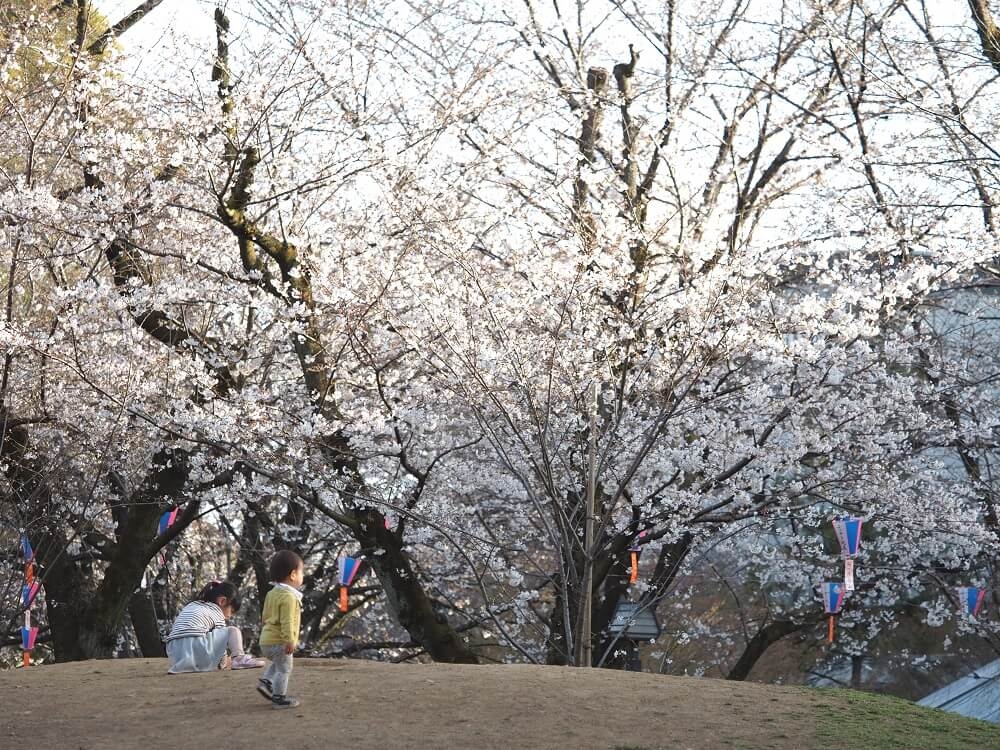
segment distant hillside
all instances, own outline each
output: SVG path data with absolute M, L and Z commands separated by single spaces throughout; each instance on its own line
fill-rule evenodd
M 1000 747 L 1000 727 L 918 707 L 904 701 L 848 691 L 815 690 L 603 670 L 526 666 L 461 666 L 297 659 L 290 692 L 303 700 L 301 708 L 276 713 L 253 689 L 260 670 L 167 676 L 165 660 L 135 659 L 51 665 L 0 672 L 0 747 L 145 750 L 191 747 L 373 750 L 387 748 L 517 748 L 635 750 L 658 748 L 723 748 L 791 750 L 872 748 L 943 749 Z

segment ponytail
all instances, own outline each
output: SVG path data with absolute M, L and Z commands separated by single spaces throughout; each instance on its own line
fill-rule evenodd
M 228 601 L 234 612 L 239 610 L 241 603 L 241 597 L 236 587 L 231 583 L 227 581 L 223 581 L 213 580 L 208 583 L 197 596 L 197 600 L 207 602 L 214 602 L 221 597 L 225 597 Z

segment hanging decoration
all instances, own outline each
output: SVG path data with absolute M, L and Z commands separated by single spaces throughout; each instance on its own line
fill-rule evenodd
M 821 584 L 825 611 L 829 615 L 828 636 L 828 642 L 832 643 L 834 639 L 834 618 L 841 610 L 845 592 L 845 586 L 840 582 L 825 582 Z
M 644 530 L 639 533 L 633 546 L 629 548 L 631 568 L 630 566 L 629 584 L 631 585 L 636 583 L 638 579 L 638 563 L 641 552 L 642 540 L 646 535 L 648 531 Z
M 863 518 L 858 517 L 835 518 L 832 523 L 841 551 L 841 556 L 844 561 L 844 587 L 846 592 L 854 591 L 855 587 L 854 580 L 854 557 L 858 555 Z
M 979 587 L 971 586 L 973 587 L 958 587 L 958 593 L 960 604 L 963 608 L 967 616 L 976 618 L 984 602 L 986 590 Z
M 348 612 L 348 589 L 356 576 L 360 567 L 360 559 L 346 556 L 341 556 L 338 561 L 340 590 L 339 599 L 339 608 L 341 612 Z
M 40 587 L 40 583 L 36 581 L 29 584 L 24 584 L 22 592 L 22 607 L 30 608 Z
M 25 567 L 25 583 L 22 589 L 23 625 L 21 629 L 23 656 L 23 666 L 30 666 L 30 652 L 34 647 L 38 631 L 37 626 L 32 626 L 31 609 L 40 587 L 40 583 L 35 581 L 35 556 L 31 545 L 26 535 L 21 535 L 20 550 Z
M 179 512 L 179 507 L 176 507 L 164 513 L 163 513 L 160 519 L 158 527 L 158 535 L 163 535 L 175 521 Z
M 180 512 L 180 506 L 171 509 L 163 513 L 160 518 L 157 532 L 158 536 L 164 534 L 175 522 Z M 167 558 L 165 553 L 162 548 L 159 554 L 161 568 L 166 565 Z M 145 572 L 144 574 L 142 586 L 145 589 Z

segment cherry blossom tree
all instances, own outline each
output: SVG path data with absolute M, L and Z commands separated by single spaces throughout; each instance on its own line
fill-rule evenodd
M 463 135 L 462 175 L 479 157 L 487 161 L 477 205 L 519 206 L 498 223 L 459 222 L 443 199 L 432 232 L 425 217 L 412 243 L 438 252 L 438 262 L 411 251 L 404 294 L 389 324 L 423 360 L 449 402 L 470 411 L 511 480 L 499 502 L 534 518 L 538 534 L 517 567 L 543 576 L 550 661 L 581 661 L 580 618 L 590 574 L 597 603 L 592 632 L 603 632 L 625 587 L 627 552 L 640 533 L 659 552 L 643 602 L 653 605 L 665 596 L 686 559 L 725 536 L 770 533 L 791 519 L 819 527 L 822 519 L 843 510 L 887 518 L 897 534 L 933 510 L 955 522 L 976 522 L 966 487 L 934 482 L 940 460 L 928 451 L 954 442 L 941 391 L 921 363 L 937 339 L 921 322 L 937 295 L 990 253 L 982 231 L 949 238 L 947 230 L 968 215 L 959 204 L 940 206 L 944 181 L 912 182 L 913 160 L 885 170 L 872 166 L 876 149 L 886 162 L 907 149 L 880 120 L 914 116 L 910 106 L 867 105 L 872 63 L 856 53 L 880 18 L 852 3 L 791 10 L 761 33 L 757 7 L 739 3 L 727 16 L 666 5 L 659 19 L 620 6 L 606 15 L 585 9 L 576 19 L 527 3 L 522 13 L 489 19 L 521 47 L 504 74 L 520 102 L 542 100 L 538 84 L 551 86 L 543 115 L 522 106 L 506 116 L 500 136 L 480 116 Z M 630 35 L 640 37 L 615 65 L 594 66 L 587 60 L 614 55 L 601 44 Z M 597 494 L 595 542 L 583 543 L 588 487 Z M 535 149 L 508 134 L 533 127 L 553 136 Z M 886 199 L 889 189 L 909 199 L 897 208 Z M 596 433 L 597 461 L 586 459 L 591 433 Z M 641 67 L 649 52 L 656 55 L 655 73 Z M 435 174 L 437 195 L 454 184 Z M 596 407 L 588 396 L 596 382 L 599 394 Z
M 215 544 L 203 527 L 218 520 L 237 551 L 222 573 L 265 590 L 265 559 L 274 547 L 294 547 L 309 560 L 307 640 L 320 645 L 347 626 L 385 647 L 462 663 L 490 657 L 606 666 L 617 646 L 608 624 L 623 597 L 666 613 L 692 634 L 700 615 L 684 581 L 722 559 L 765 606 L 726 638 L 747 648 L 731 672 L 745 674 L 773 640 L 813 624 L 814 588 L 825 554 L 811 534 L 845 511 L 871 518 L 871 568 L 844 618 L 860 612 L 856 652 L 892 621 L 901 590 L 941 591 L 994 556 L 996 523 L 988 474 L 995 418 L 992 363 L 976 350 L 990 308 L 974 295 L 993 261 L 990 67 L 959 68 L 941 40 L 943 23 L 919 3 L 664 3 L 653 9 L 625 2 L 482 4 L 460 0 L 398 3 L 390 8 L 301 0 L 252 0 L 234 17 L 223 8 L 203 17 L 195 35 L 150 46 L 141 65 L 127 54 L 128 30 L 155 17 L 156 2 L 143 3 L 119 23 L 89 22 L 89 3 L 69 3 L 39 26 L 11 22 L 9 62 L 40 51 L 31 77 L 4 66 L 2 224 L 6 289 L 3 372 L 5 525 L 33 533 L 44 570 L 46 612 L 58 659 L 112 654 L 128 613 L 144 654 L 158 651 L 158 625 L 142 577 L 167 545 Z M 337 554 L 360 553 L 372 571 L 347 617 L 331 611 Z M 946 43 L 979 50 L 975 22 Z M 642 549 L 640 584 L 629 587 L 630 547 Z M 161 513 L 181 506 L 179 522 L 158 534 Z M 926 606 L 935 621 L 947 599 Z

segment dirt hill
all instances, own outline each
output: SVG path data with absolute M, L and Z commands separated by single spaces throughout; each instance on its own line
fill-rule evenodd
M 612 671 L 529 666 L 463 666 L 296 659 L 289 692 L 303 700 L 300 708 L 275 712 L 253 689 L 260 670 L 167 676 L 165 660 L 135 659 L 48 665 L 0 672 L 0 747 L 39 750 L 155 750 L 159 748 L 273 748 L 280 750 L 431 748 L 485 750 L 495 748 L 642 750 L 657 748 L 773 748 L 779 750 L 819 748 L 1000 748 L 1000 727 L 967 720 L 900 701 L 844 691 L 825 691 Z

